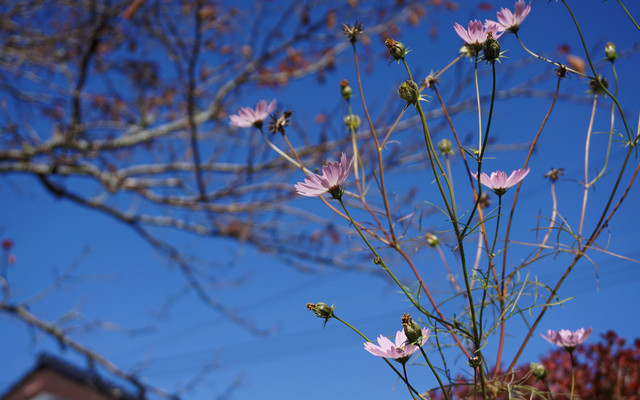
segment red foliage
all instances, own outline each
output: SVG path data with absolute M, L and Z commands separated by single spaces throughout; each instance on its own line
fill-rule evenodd
M 625 347 L 626 341 L 611 330 L 601 335 L 602 341 L 594 344 L 580 346 L 574 351 L 575 365 L 575 376 L 574 399 L 607 400 L 640 400 L 640 339 L 635 339 L 632 346 Z M 571 388 L 571 361 L 569 352 L 559 347 L 540 360 L 548 373 L 544 381 L 538 380 L 531 374 L 529 365 L 520 366 L 514 374 L 499 377 L 495 380 L 486 383 L 487 391 L 492 399 L 526 398 L 537 399 L 549 399 L 550 390 L 554 400 L 569 399 Z M 457 385 L 453 391 L 453 398 L 458 399 L 473 398 L 473 383 L 464 378 L 460 378 L 453 382 Z M 431 398 L 444 398 L 439 393 Z

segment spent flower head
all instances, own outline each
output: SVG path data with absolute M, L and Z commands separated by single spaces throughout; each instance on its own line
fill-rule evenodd
M 352 90 L 349 84 L 348 80 L 344 79 L 340 82 L 341 93 L 342 97 L 346 100 L 349 101 L 352 96 Z
M 573 351 L 575 347 L 583 343 L 589 337 L 592 332 L 592 328 L 588 328 L 586 331 L 583 327 L 575 331 L 572 331 L 564 329 L 559 331 L 547 330 L 547 336 L 541 334 L 542 338 L 551 343 L 565 348 L 569 352 Z
M 349 37 L 351 44 L 355 44 L 359 35 L 363 33 L 363 25 L 357 21 L 353 25 L 343 24 L 343 33 L 347 36 Z
M 294 185 L 297 192 L 303 196 L 314 197 L 320 196 L 326 193 L 330 193 L 333 199 L 341 199 L 344 190 L 341 186 L 348 176 L 351 170 L 353 164 L 354 158 L 347 162 L 346 154 L 342 153 L 340 162 L 330 162 L 322 167 L 323 175 L 312 174 L 307 177 L 304 182 L 299 182 Z
M 611 42 L 608 42 L 605 47 L 604 51 L 607 59 L 608 60 L 613 63 L 613 62 L 617 57 L 616 49 L 615 45 Z
M 273 134 L 278 133 L 285 134 L 285 127 L 288 126 L 289 118 L 292 114 L 292 110 L 288 110 L 283 112 L 282 116 L 278 116 L 275 114 L 270 114 L 270 121 L 268 129 Z
M 506 192 L 506 190 L 522 181 L 526 177 L 530 170 L 530 168 L 514 170 L 508 178 L 504 171 L 498 171 L 492 172 L 490 176 L 483 172 L 480 177 L 480 183 L 492 190 L 498 195 L 500 196 Z M 474 178 L 478 179 L 477 173 L 472 173 Z
M 398 330 L 395 336 L 395 343 L 383 335 L 380 335 L 377 339 L 378 345 L 368 342 L 364 342 L 364 349 L 370 353 L 376 356 L 395 359 L 394 360 L 403 364 L 407 362 L 413 353 L 419 350 L 418 346 L 412 344 L 408 344 L 407 337 L 403 330 Z M 430 333 L 429 329 L 424 326 L 421 330 L 422 337 L 420 345 L 423 345 L 428 340 Z
M 519 26 L 529 14 L 531 10 L 531 5 L 525 5 L 524 0 L 518 0 L 514 6 L 514 12 L 506 8 L 501 8 L 497 14 L 498 22 L 488 20 L 484 23 L 489 23 L 498 24 L 501 31 L 509 31 L 513 33 L 517 33 Z
M 267 105 L 267 100 L 260 100 L 257 104 L 255 109 L 248 107 L 242 107 L 238 113 L 230 116 L 230 124 L 234 126 L 243 128 L 252 126 L 261 129 L 264 120 L 275 107 L 277 101 L 274 99 Z

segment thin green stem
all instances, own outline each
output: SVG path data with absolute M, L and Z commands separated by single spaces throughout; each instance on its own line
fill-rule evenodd
M 571 9 L 568 5 L 565 0 L 561 0 L 569 12 L 572 18 L 578 32 L 588 62 L 594 76 L 599 77 L 596 71 L 585 41 L 581 30 L 577 20 Z M 613 100 L 617 107 L 619 112 L 626 131 L 629 142 L 633 141 L 632 140 L 632 132 L 627 123 L 623 110 L 616 97 L 608 91 L 608 90 L 603 84 L 600 79 L 596 79 L 597 82 L 602 90 Z M 634 143 L 629 143 L 632 145 Z
M 424 358 L 427 363 L 433 374 L 436 378 L 442 391 L 445 400 L 449 400 L 449 394 L 440 378 L 439 375 L 430 361 L 422 347 L 423 346 L 419 346 L 420 350 Z
M 409 383 L 406 367 L 406 363 L 402 363 L 404 378 L 405 382 Z M 415 398 L 411 389 L 411 387 L 407 386 L 407 387 L 412 398 L 413 399 L 415 400 Z
M 575 379 L 575 362 L 573 354 L 573 350 L 569 351 L 569 352 L 571 360 L 571 372 L 572 376 L 571 383 L 571 387 L 570 400 L 573 400 L 574 393 Z
M 625 12 L 636 28 L 640 31 L 640 27 L 636 22 L 627 9 L 620 0 L 617 0 L 618 2 Z

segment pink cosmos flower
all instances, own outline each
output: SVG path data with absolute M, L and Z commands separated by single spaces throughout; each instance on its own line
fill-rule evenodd
M 570 351 L 574 349 L 577 346 L 583 343 L 589 337 L 592 332 L 592 328 L 585 330 L 583 327 L 575 331 L 572 331 L 564 329 L 559 331 L 547 330 L 547 336 L 541 334 L 542 338 L 555 345 L 561 346 Z
M 368 342 L 364 342 L 364 349 L 375 356 L 390 358 L 402 363 L 407 362 L 411 355 L 419 349 L 419 347 L 411 344 L 407 344 L 407 338 L 403 330 L 398 330 L 395 336 L 395 343 L 381 334 L 377 339 L 378 345 Z M 423 345 L 428 339 L 430 335 L 429 329 L 423 326 L 421 344 Z
M 522 181 L 526 177 L 530 170 L 529 168 L 514 170 L 508 178 L 504 171 L 500 171 L 492 172 L 490 176 L 483 172 L 480 177 L 480 183 L 492 190 L 498 195 L 502 195 L 506 190 Z M 472 173 L 472 174 L 478 180 L 477 173 Z
M 262 127 L 263 121 L 275 107 L 277 101 L 274 99 L 267 105 L 266 100 L 260 100 L 257 104 L 255 110 L 249 107 L 242 107 L 238 113 L 238 114 L 230 116 L 230 123 L 231 125 L 243 128 L 253 126 L 259 129 Z
M 482 22 L 475 20 L 471 20 L 468 24 L 468 29 L 464 29 L 464 27 L 458 23 L 454 23 L 454 29 L 459 36 L 464 40 L 466 44 L 473 47 L 477 50 L 481 49 L 488 36 L 488 32 L 491 32 L 494 39 L 498 39 L 503 33 L 498 23 L 489 21 L 483 26 Z
M 353 157 L 347 164 L 347 158 L 345 153 L 342 153 L 340 162 L 331 162 L 323 166 L 323 175 L 313 174 L 307 177 L 304 182 L 300 182 L 294 185 L 297 192 L 304 196 L 313 197 L 320 196 L 327 192 L 331 194 L 333 198 L 340 199 L 343 189 L 340 187 L 349 175 L 354 159 Z
M 507 30 L 516 33 L 518 30 L 520 25 L 531 11 L 531 4 L 525 6 L 524 0 L 518 0 L 515 4 L 513 14 L 510 9 L 503 8 L 497 13 L 498 23 L 487 19 L 484 24 L 495 24 L 499 25 L 500 29 L 505 31 Z

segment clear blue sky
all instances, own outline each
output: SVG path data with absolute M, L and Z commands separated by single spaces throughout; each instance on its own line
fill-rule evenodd
M 49 285 L 53 278 L 77 262 L 80 281 L 68 282 L 31 311 L 52 320 L 82 303 L 80 312 L 88 321 L 105 320 L 140 332 L 135 337 L 116 332 L 77 334 L 77 338 L 127 370 L 148 362 L 142 375 L 146 381 L 171 390 L 185 383 L 210 361 L 218 366 L 187 399 L 209 399 L 223 392 L 232 379 L 243 378 L 234 398 L 315 399 L 335 398 L 404 399 L 407 393 L 384 363 L 362 350 L 362 339 L 333 320 L 325 327 L 305 309 L 305 302 L 323 301 L 338 306 L 336 312 L 372 338 L 381 333 L 391 336 L 400 326 L 400 315 L 410 309 L 393 286 L 379 278 L 331 270 L 307 276 L 253 249 L 228 240 L 214 241 L 176 235 L 175 241 L 183 250 L 210 259 L 220 278 L 231 283 L 240 278 L 247 279 L 238 287 L 218 290 L 218 298 L 262 327 L 273 328 L 273 334 L 265 338 L 253 337 L 204 307 L 192 293 L 185 296 L 163 316 L 156 315 L 165 300 L 186 285 L 180 273 L 130 230 L 107 217 L 49 196 L 32 177 L 4 176 L 0 179 L 0 236 L 14 239 L 17 264 L 8 271 L 16 299 L 25 299 Z M 593 326 L 595 335 L 610 329 L 627 338 L 639 337 L 640 322 L 632 316 L 639 299 L 640 269 L 637 264 L 592 252 L 599 270 L 583 259 L 560 292 L 561 297 L 575 296 L 573 300 L 547 314 L 537 331 Z M 569 223 L 577 224 L 581 193 L 579 181 L 590 105 L 561 101 L 552 114 L 533 160 L 517 211 L 523 227 L 516 227 L 515 236 L 530 240 L 538 211 L 548 216 L 550 201 L 547 181 L 541 176 L 552 167 L 564 167 L 567 175 L 558 184 L 559 205 Z M 472 1 L 463 2 L 460 12 L 438 15 L 438 42 L 431 40 L 424 28 L 409 30 L 400 38 L 411 50 L 409 62 L 424 72 L 440 69 L 456 56 L 461 42 L 451 27 L 456 20 L 465 25 L 470 17 L 495 19 L 495 11 L 480 11 Z M 46 350 L 80 364 L 80 358 L 3 314 L 0 319 L 3 340 L 0 346 L 0 391 L 5 390 L 33 364 L 36 352 Z M 614 0 L 604 3 L 572 1 L 590 47 L 599 58 L 606 42 L 612 40 L 620 51 L 637 46 L 640 36 Z M 521 38 L 530 49 L 550 54 L 561 44 L 568 44 L 573 54 L 584 56 L 567 10 L 557 2 L 533 1 L 533 10 L 521 28 Z M 317 112 L 328 112 L 337 101 L 337 83 L 345 77 L 354 82 L 353 66 L 348 61 L 327 76 L 327 85 L 319 87 L 314 79 L 292 82 L 287 89 L 275 94 L 283 108 L 293 108 L 298 121 L 311 120 Z M 548 99 L 517 98 L 498 103 L 492 131 L 500 144 L 529 142 L 549 106 Z M 609 227 L 612 240 L 609 250 L 640 259 L 637 243 L 638 204 L 640 193 L 636 186 Z M 379 113 L 389 91 L 405 78 L 402 67 L 380 61 L 374 73 L 363 78 L 373 112 Z M 620 98 L 632 126 L 636 127 L 639 102 L 638 54 L 617 62 L 621 83 Z M 424 199 L 435 199 L 429 171 L 420 171 L 403 179 L 396 177 L 393 183 L 398 189 L 416 181 Z M 521 152 L 492 153 L 485 169 L 517 169 L 525 159 Z M 545 259 L 531 272 L 554 283 L 569 262 L 566 256 L 557 260 Z M 445 284 L 435 251 L 422 253 L 420 260 L 428 280 L 437 287 Z M 513 36 L 507 34 L 500 40 L 507 56 L 502 67 L 526 57 Z M 540 61 L 510 77 L 498 76 L 510 86 L 527 79 L 528 74 L 553 69 Z M 521 361 L 534 361 L 551 347 L 536 334 Z M 590 196 L 591 210 L 600 208 L 612 180 L 608 175 Z M 586 97 L 586 81 L 572 77 L 563 82 L 563 92 Z M 416 366 L 409 369 L 409 377 L 420 387 L 435 385 L 424 368 Z M 458 131 L 475 134 L 475 116 L 471 113 L 456 117 Z M 523 331 L 515 328 L 506 348 L 506 362 L 515 351 Z M 602 107 L 596 116 L 595 131 L 608 130 L 608 110 Z M 273 96 L 274 92 L 248 94 L 245 105 Z M 549 77 L 535 87 L 547 91 L 554 90 L 555 80 Z M 300 207 L 322 207 L 315 199 L 299 199 Z M 628 0 L 630 13 L 640 19 L 640 5 Z M 594 149 L 605 145 L 605 135 L 595 135 Z M 489 93 L 490 82 L 486 76 L 480 83 L 482 92 Z M 624 153 L 621 145 L 614 143 L 614 161 Z M 591 176 L 602 162 L 601 156 L 593 157 Z M 450 362 L 461 372 L 465 360 L 451 358 Z M 494 1 L 495 7 L 513 7 L 513 1 Z M 513 251 L 510 256 L 514 263 L 526 253 Z M 473 68 L 466 60 L 459 68 Z M 433 220 L 434 226 L 444 226 L 441 220 Z M 508 192 L 505 199 L 509 205 L 513 197 Z M 603 235 L 599 243 L 607 244 L 607 235 Z M 433 101 L 426 109 L 438 107 Z

